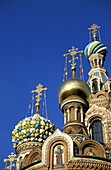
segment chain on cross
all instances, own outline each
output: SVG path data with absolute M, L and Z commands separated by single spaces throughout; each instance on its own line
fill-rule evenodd
M 12 163 L 14 162 L 13 161 L 17 160 L 17 158 L 15 158 L 16 156 L 12 151 L 11 155 L 8 156 L 9 159 L 4 159 L 4 163 L 5 162 L 9 161 L 10 162 L 10 166 L 7 166 L 6 169 L 12 170 L 12 166 L 13 167 L 16 165 Z

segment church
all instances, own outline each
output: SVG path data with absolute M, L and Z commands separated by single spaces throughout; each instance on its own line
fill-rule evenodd
M 49 120 L 41 116 L 40 110 L 41 104 L 42 92 L 46 92 L 47 88 L 40 84 L 36 88 L 35 90 L 32 90 L 32 94 L 36 94 L 36 102 L 35 106 L 37 111 L 31 116 L 25 118 L 18 123 L 12 133 L 12 141 L 17 155 L 16 168 L 18 170 L 63 170 L 73 170 L 71 169 L 80 170 L 106 170 L 111 169 L 111 78 L 108 77 L 107 71 L 104 67 L 105 58 L 107 54 L 107 47 L 101 42 L 97 33 L 97 29 L 98 31 L 100 27 L 94 24 L 89 28 L 89 30 L 94 40 L 88 44 L 84 50 L 85 56 L 89 61 L 91 68 L 88 74 L 89 77 L 87 83 L 84 80 L 82 75 L 83 71 L 82 64 L 82 60 L 80 65 L 81 71 L 81 77 L 80 79 L 76 77 L 76 61 L 83 51 L 79 51 L 78 48 L 73 47 L 64 55 L 66 59 L 70 54 L 71 58 L 70 63 L 71 67 L 72 75 L 68 80 L 67 77 L 67 64 L 65 61 L 65 71 L 64 78 L 63 82 L 58 89 L 58 100 L 60 105 L 60 109 L 63 114 L 64 118 L 64 123 L 62 131 L 56 128 L 56 126 Z

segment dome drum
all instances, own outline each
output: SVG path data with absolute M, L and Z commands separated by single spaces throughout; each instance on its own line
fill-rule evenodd
M 67 98 L 60 103 L 60 108 L 62 111 L 63 113 L 65 109 L 69 109 L 71 107 L 75 105 L 77 105 L 84 108 L 84 110 L 87 110 L 89 107 L 89 103 L 85 101 L 81 98 L 79 97 L 73 97 L 75 96 Z

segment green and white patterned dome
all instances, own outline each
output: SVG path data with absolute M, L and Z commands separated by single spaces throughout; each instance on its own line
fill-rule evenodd
M 84 53 L 87 59 L 89 59 L 89 58 L 92 54 L 99 53 L 103 55 L 104 55 L 104 58 L 106 56 L 107 52 L 107 47 L 105 45 L 98 41 L 94 41 L 94 42 L 89 43 L 86 47 L 84 51 Z
M 15 128 L 12 133 L 12 139 L 13 145 L 15 149 L 20 145 L 23 143 L 30 141 L 40 142 L 43 143 L 46 139 L 49 136 L 54 133 L 55 129 L 55 125 L 50 122 L 51 121 L 47 119 L 42 117 L 38 114 L 36 114 L 32 116 L 27 118 L 27 117 L 19 122 L 15 127 Z

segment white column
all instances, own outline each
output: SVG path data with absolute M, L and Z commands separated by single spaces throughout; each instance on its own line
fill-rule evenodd
M 110 83 L 108 83 L 108 92 L 110 92 L 111 91 L 110 87 Z
M 90 84 L 91 92 L 93 92 L 92 89 L 92 81 L 90 81 Z
M 108 142 L 107 139 L 107 133 L 106 126 L 107 128 L 106 124 L 104 124 L 104 128 L 105 136 L 105 141 L 103 142 L 107 143 Z
M 77 120 L 77 112 L 78 108 L 76 108 L 74 109 L 75 113 L 75 120 Z
M 97 66 L 99 66 L 99 58 L 97 58 Z
M 83 124 L 83 109 L 81 107 L 81 121 Z
M 66 124 L 66 111 L 64 114 L 64 124 Z
M 68 116 L 68 121 L 70 121 L 70 110 L 68 108 L 67 112 Z

